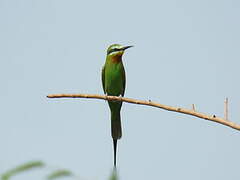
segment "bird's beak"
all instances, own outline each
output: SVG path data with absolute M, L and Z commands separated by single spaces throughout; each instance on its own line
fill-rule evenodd
M 123 51 L 129 48 L 134 47 L 132 46 L 126 46 L 122 48 Z

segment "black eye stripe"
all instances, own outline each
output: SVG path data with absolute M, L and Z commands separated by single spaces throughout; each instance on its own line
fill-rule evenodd
M 122 50 L 120 49 L 115 48 L 108 51 L 110 52 L 106 53 L 109 54 L 113 52 L 120 51 Z

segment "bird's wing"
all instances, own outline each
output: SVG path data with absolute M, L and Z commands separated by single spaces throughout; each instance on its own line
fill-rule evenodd
M 126 78 L 125 73 L 125 69 L 123 68 L 122 76 L 123 82 L 122 80 L 123 86 L 123 91 L 121 95 L 124 96 L 126 84 Z
M 105 64 L 102 69 L 102 84 L 104 93 L 106 94 L 105 87 Z

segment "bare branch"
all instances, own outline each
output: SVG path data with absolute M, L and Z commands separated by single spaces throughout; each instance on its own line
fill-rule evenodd
M 109 96 L 94 94 L 53 94 L 46 97 L 51 98 L 87 98 L 98 99 L 114 101 L 120 101 L 134 104 L 145 105 L 163 109 L 169 111 L 171 111 L 185 114 L 197 117 L 203 119 L 219 123 L 237 130 L 240 130 L 240 125 L 237 124 L 233 122 L 225 120 L 225 119 L 218 117 L 215 116 L 217 115 L 209 115 L 202 113 L 189 109 L 179 107 L 175 107 L 161 104 L 151 101 L 138 100 L 129 98 L 113 96 Z

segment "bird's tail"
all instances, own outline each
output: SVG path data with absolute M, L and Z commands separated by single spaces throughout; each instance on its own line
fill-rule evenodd
M 117 140 L 121 138 L 122 134 L 121 124 L 121 120 L 120 111 L 115 112 L 113 111 L 112 110 L 111 117 L 111 132 L 113 140 L 114 156 L 114 165 L 116 168 L 116 162 L 117 146 Z
M 121 120 L 120 111 L 112 111 L 111 114 L 111 130 L 112 138 L 115 140 L 120 139 L 122 135 L 121 122 Z
M 116 158 L 117 144 L 117 140 L 113 139 L 113 143 L 114 153 L 114 167 L 116 167 Z

